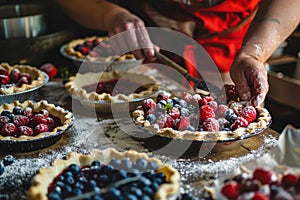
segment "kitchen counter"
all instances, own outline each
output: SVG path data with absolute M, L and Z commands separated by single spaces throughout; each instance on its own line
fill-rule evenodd
M 232 171 L 242 164 L 259 157 L 263 155 L 276 145 L 279 134 L 275 131 L 269 128 L 259 135 L 250 138 L 226 151 L 210 152 L 200 157 L 182 158 L 178 158 L 167 155 L 158 154 L 147 149 L 143 143 L 133 138 L 126 130 L 132 130 L 132 124 L 131 120 L 117 119 L 111 119 L 108 115 L 86 116 L 81 113 L 74 112 L 75 122 L 73 126 L 63 134 L 62 138 L 55 144 L 47 148 L 32 152 L 11 154 L 17 159 L 12 165 L 5 167 L 5 173 L 0 176 L 0 199 L 26 199 L 26 192 L 30 185 L 30 180 L 39 168 L 49 166 L 52 161 L 59 158 L 63 158 L 67 154 L 74 151 L 86 153 L 93 149 L 103 149 L 109 147 L 113 147 L 121 151 L 132 149 L 141 152 L 147 153 L 151 156 L 156 156 L 164 162 L 176 168 L 181 174 L 181 193 L 190 193 L 197 199 L 203 199 L 207 197 L 203 187 L 211 185 L 214 179 Z M 50 82 L 39 91 L 39 95 L 36 100 L 44 99 L 52 103 L 73 111 L 77 111 L 78 102 L 73 101 L 67 93 L 61 80 L 56 80 Z M 161 81 L 163 87 L 172 91 L 179 87 L 177 83 L 169 79 L 154 69 L 148 72 Z M 13 184 L 11 191 L 5 190 L 3 185 L 8 181 Z M 1 153 L 0 158 L 2 158 L 8 153 Z

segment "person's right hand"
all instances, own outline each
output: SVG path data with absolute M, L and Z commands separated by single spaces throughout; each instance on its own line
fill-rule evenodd
M 129 51 L 133 53 L 137 59 L 145 59 L 151 61 L 155 60 L 154 46 L 150 39 L 147 29 L 146 29 L 143 21 L 135 15 L 128 12 L 122 12 L 113 16 L 109 25 L 108 33 L 109 37 L 117 34 L 123 32 L 125 32 L 115 37 L 112 42 L 113 48 L 117 49 L 119 48 L 126 53 Z
M 230 73 L 232 79 L 235 84 L 238 91 L 240 97 L 242 101 L 247 101 L 254 106 L 258 106 L 262 104 L 268 92 L 269 86 L 267 79 L 267 72 L 263 63 L 258 60 L 254 57 L 250 55 L 243 53 L 239 53 L 236 57 L 231 68 Z

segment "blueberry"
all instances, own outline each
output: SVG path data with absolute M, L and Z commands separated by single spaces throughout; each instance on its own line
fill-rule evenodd
M 109 165 L 106 165 L 102 167 L 100 171 L 101 174 L 108 174 L 112 172 L 113 168 L 113 167 Z
M 138 185 L 141 187 L 150 186 L 152 184 L 150 180 L 147 178 L 143 178 L 142 180 L 138 182 Z
M 98 194 L 94 196 L 93 195 L 92 200 L 104 200 L 100 194 Z
M 79 166 L 75 164 L 71 164 L 69 167 L 69 171 L 74 175 L 76 175 L 80 173 L 80 166 Z
M 110 161 L 110 165 L 114 167 L 115 168 L 119 167 L 121 164 L 121 160 L 116 158 L 114 158 Z
M 61 181 L 57 181 L 56 184 L 56 186 L 58 186 L 62 188 L 66 187 L 65 186 L 64 182 Z
M 4 165 L 1 161 L 0 163 L 0 177 L 4 172 L 5 170 Z
M 60 200 L 63 198 L 60 196 L 61 195 L 55 192 L 53 192 L 49 194 L 48 199 L 51 200 Z
M 58 181 L 64 182 L 65 178 L 64 176 L 59 176 L 58 179 Z
M 153 183 L 152 181 L 151 188 L 154 190 L 152 191 L 156 191 L 159 187 L 159 182 L 158 184 L 155 180 Z
M 1 116 L 5 116 L 9 117 L 9 115 L 13 114 L 9 111 L 7 110 L 5 110 L 1 112 Z
M 132 162 L 129 158 L 124 158 L 121 162 L 122 169 L 127 170 L 131 170 L 132 168 L 133 163 Z
M 156 174 L 156 180 L 161 180 L 159 181 L 165 182 L 166 178 L 166 175 L 162 172 L 160 172 Z
M 163 106 L 163 107 L 167 105 L 167 101 L 163 100 L 161 100 L 157 103 L 160 104 Z
M 170 104 L 173 108 L 173 103 L 172 99 L 168 99 L 166 102 L 168 103 L 166 104 Z
M 188 109 L 183 107 L 180 111 L 182 117 L 187 117 L 191 114 L 190 113 Z
M 119 190 L 116 188 L 112 188 L 112 190 L 111 188 L 107 194 L 106 194 L 109 198 L 107 199 L 113 199 L 119 197 L 121 194 L 120 190 Z
M 191 131 L 195 131 L 195 128 L 192 126 L 188 126 L 186 129 L 186 130 Z
M 150 161 L 152 162 L 148 162 L 147 169 L 150 170 L 154 170 L 158 169 L 158 164 L 156 162 Z
M 103 184 L 103 186 L 107 184 L 108 182 L 109 184 L 109 176 L 106 174 L 101 174 L 98 178 L 99 184 L 100 182 L 102 186 Z
M 161 104 L 157 104 L 157 116 L 159 116 L 158 113 L 162 113 L 161 114 L 165 113 L 165 109 L 163 105 Z
M 147 187 L 143 187 L 142 191 L 143 189 L 143 193 L 145 193 L 147 195 L 152 196 L 154 192 L 153 191 L 151 187 L 149 186 L 145 186 Z M 150 185 L 151 185 L 151 184 L 150 183 Z
M 136 165 L 137 169 L 141 170 L 142 171 L 146 170 L 148 163 L 144 158 L 138 158 L 136 161 Z
M 79 188 L 74 188 L 72 191 L 72 195 L 77 196 L 77 195 L 81 195 L 83 193 L 81 189 Z
M 156 116 L 154 114 L 151 114 L 147 115 L 145 119 L 149 121 L 151 125 L 152 124 L 155 123 L 156 119 Z
M 15 184 L 14 183 L 10 181 L 6 181 L 4 184 L 4 189 L 7 191 L 13 191 L 15 188 Z
M 24 113 L 22 108 L 18 106 L 17 106 L 13 108 L 13 114 L 18 115 L 23 115 Z
M 72 172 L 68 171 L 67 170 L 64 174 L 65 179 L 66 178 L 70 176 L 73 176 Z
M 127 194 L 129 195 L 126 195 L 125 200 L 137 200 L 140 199 L 135 196 L 136 195 L 131 194 Z
M 72 192 L 72 187 L 69 185 L 65 185 L 62 189 L 63 193 L 68 193 Z
M 180 104 L 175 104 L 173 107 L 180 109 L 182 108 Z
M 76 188 L 80 188 L 82 191 L 84 189 L 84 185 L 80 182 L 76 182 L 74 186 Z
M 182 108 L 186 108 L 188 104 L 187 103 L 185 100 L 181 99 L 180 101 L 179 99 L 179 103 Z
M 131 194 L 133 194 L 137 197 L 141 197 L 143 194 L 142 190 L 137 187 L 131 187 L 131 189 L 129 190 Z
M 140 199 L 141 200 L 151 200 L 152 198 L 151 197 L 147 195 L 143 195 Z
M 174 97 L 173 99 L 172 97 L 173 105 L 177 105 L 176 104 L 178 105 L 179 103 L 179 99 L 176 97 Z
M 183 195 L 182 193 L 181 200 L 193 200 L 193 198 L 190 194 L 186 193 L 184 193 Z
M 85 45 L 80 44 L 78 45 L 76 45 L 74 49 L 76 51 L 81 51 L 84 46 Z
M 71 185 L 75 184 L 75 179 L 71 176 L 67 176 L 65 179 L 65 183 L 69 185 Z
M 101 163 L 97 160 L 96 160 L 92 162 L 91 166 L 96 167 L 101 167 Z
M 62 188 L 59 186 L 55 186 L 54 191 L 55 192 L 59 194 L 63 193 L 62 192 Z
M 81 175 L 78 179 L 79 183 L 84 184 L 88 183 L 88 179 L 87 181 L 86 177 L 82 176 Z

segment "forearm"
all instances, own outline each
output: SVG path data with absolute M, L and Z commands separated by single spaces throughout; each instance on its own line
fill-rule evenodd
M 300 14 L 299 10 L 300 6 L 300 0 L 263 0 L 261 4 L 255 19 L 250 27 L 248 32 L 245 37 L 243 45 L 239 53 L 245 53 L 254 57 L 261 62 L 265 62 L 279 45 L 293 32 L 299 23 L 300 19 Z
M 85 0 L 87 1 L 79 0 L 57 0 L 57 2 L 65 11 L 69 17 L 81 25 L 86 27 L 92 29 L 107 31 L 113 17 L 118 14 L 124 12 L 128 12 L 127 10 L 117 5 L 104 0 Z

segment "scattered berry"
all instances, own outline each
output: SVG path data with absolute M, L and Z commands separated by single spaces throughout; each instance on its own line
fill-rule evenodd
M 247 106 L 243 108 L 241 112 L 241 116 L 245 119 L 250 123 L 254 121 L 256 118 L 256 111 L 254 107 L 252 106 Z
M 55 65 L 51 63 L 47 63 L 43 64 L 40 68 L 40 70 L 44 71 L 48 75 L 50 79 L 53 79 L 57 73 L 57 69 Z

